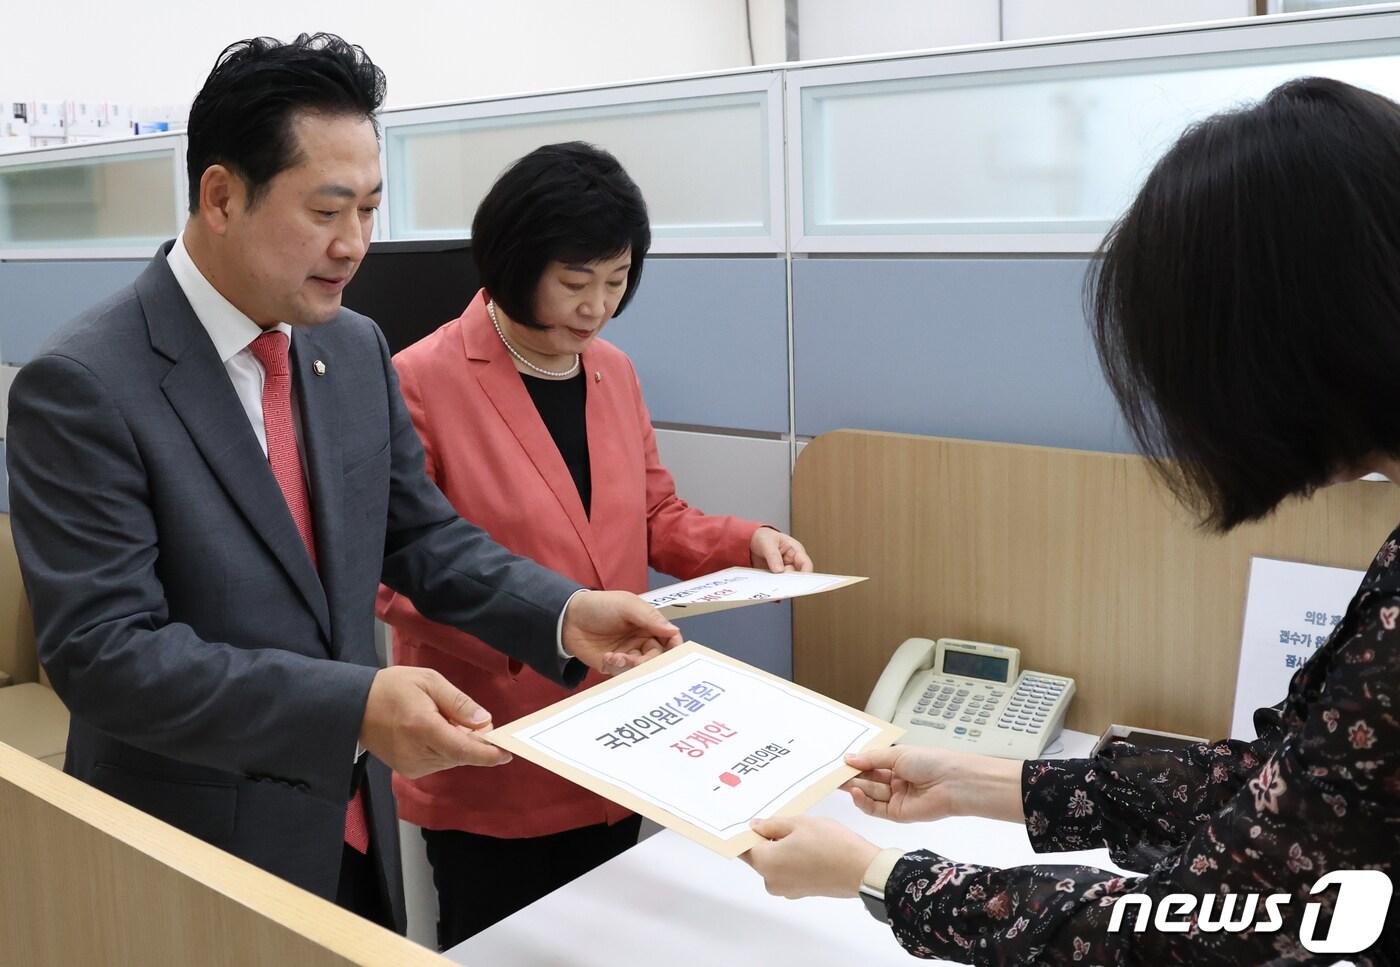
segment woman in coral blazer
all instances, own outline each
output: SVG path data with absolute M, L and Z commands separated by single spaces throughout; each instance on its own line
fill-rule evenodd
M 394 357 L 403 394 L 424 446 L 428 473 L 459 511 L 506 546 L 594 589 L 647 590 L 648 566 L 683 579 L 735 565 L 811 570 L 811 563 L 798 541 L 753 521 L 702 514 L 677 496 L 672 477 L 659 460 L 653 430 L 631 360 L 597 334 L 634 294 L 650 239 L 645 205 L 635 185 L 611 154 L 574 142 L 540 148 L 509 167 L 483 201 L 473 222 L 473 251 L 484 286 L 460 317 Z M 402 817 L 422 827 L 439 895 L 439 944 L 446 949 L 636 843 L 640 819 L 626 810 L 521 759 L 493 769 L 457 768 L 415 780 L 393 777 Z M 422 618 L 406 599 L 382 588 L 378 616 L 393 628 L 395 661 L 435 668 L 504 724 L 564 698 L 569 692 L 470 636 Z

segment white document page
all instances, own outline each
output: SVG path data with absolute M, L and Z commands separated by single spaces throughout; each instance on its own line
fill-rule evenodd
M 762 673 L 700 653 L 691 654 L 630 682 L 624 682 L 514 732 L 515 738 L 572 767 L 606 781 L 724 840 L 747 831 L 750 818 L 769 816 L 804 791 L 820 776 L 844 766 L 843 755 L 860 749 L 882 732 L 882 724 Z
M 1252 558 L 1231 731 L 1231 737 L 1248 741 L 1258 738 L 1251 719 L 1256 709 L 1277 704 L 1287 696 L 1289 682 L 1298 669 L 1324 644 L 1344 614 L 1364 575 L 1364 571 L 1259 558 Z
M 850 582 L 851 578 L 839 575 L 793 572 L 776 573 L 747 567 L 734 567 L 647 592 L 639 596 L 658 608 L 786 599 L 821 592 Z

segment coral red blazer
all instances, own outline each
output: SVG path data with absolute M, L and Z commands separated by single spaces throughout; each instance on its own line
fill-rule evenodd
M 462 316 L 394 357 L 404 398 L 424 446 L 428 473 L 462 515 L 487 530 L 496 541 L 594 589 L 647 590 L 647 566 L 682 579 L 749 562 L 749 542 L 760 524 L 728 516 L 705 515 L 678 498 L 671 475 L 659 461 L 653 430 L 632 363 L 622 351 L 598 338 L 582 356 L 587 389 L 586 422 L 592 482 L 591 517 L 586 515 L 571 475 L 485 310 L 485 295 L 479 291 Z M 392 777 L 402 818 L 426 828 L 463 830 L 503 838 L 533 837 L 625 818 L 629 812 L 518 757 L 497 768 L 458 767 L 416 780 Z M 434 668 L 487 709 L 498 726 L 547 706 L 571 693 L 471 636 L 421 617 L 408 600 L 381 586 L 377 603 L 378 616 L 393 628 L 395 662 Z M 602 678 L 592 672 L 580 688 L 595 684 Z

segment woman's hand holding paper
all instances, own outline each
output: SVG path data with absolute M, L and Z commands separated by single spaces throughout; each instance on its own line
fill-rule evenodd
M 766 840 L 740 856 L 765 880 L 765 887 L 770 894 L 795 899 L 810 896 L 853 897 L 857 894 L 863 875 L 880 849 L 834 820 L 820 817 L 796 816 L 753 820 L 750 827 Z
M 859 809 L 870 815 L 899 822 L 928 821 L 962 814 L 1020 822 L 1024 819 L 1020 790 L 1021 761 L 910 745 L 897 745 L 846 756 L 846 764 L 864 771 L 843 785 Z

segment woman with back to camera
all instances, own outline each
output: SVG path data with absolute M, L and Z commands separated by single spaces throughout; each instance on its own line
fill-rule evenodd
M 735 565 L 810 571 L 812 564 L 798 540 L 755 522 L 703 514 L 678 498 L 671 475 L 659 460 L 652 426 L 631 361 L 598 336 L 635 294 L 651 237 L 642 194 L 613 156 L 598 148 L 578 142 L 541 147 L 510 165 L 483 199 L 472 223 L 472 249 L 483 287 L 460 317 L 394 357 L 405 399 L 425 449 L 428 473 L 462 514 L 509 548 L 594 588 L 646 591 L 648 567 L 684 579 Z M 439 897 L 439 944 L 447 949 L 636 843 L 640 817 L 521 759 L 495 769 L 453 769 L 417 780 L 393 777 L 402 817 L 422 827 Z M 492 713 L 499 725 L 566 698 L 564 689 L 468 636 L 420 617 L 408 600 L 383 588 L 377 605 L 380 618 L 393 627 L 395 661 L 435 668 Z
M 1317 948 L 1330 920 L 1366 950 L 1357 963 L 1400 964 L 1400 902 L 1357 922 L 1367 894 L 1381 896 L 1400 874 L 1400 539 L 1399 528 L 1383 542 L 1339 626 L 1293 678 L 1282 704 L 1256 713 L 1257 741 L 1219 741 L 1174 752 L 1115 742 L 1092 759 L 1025 762 L 899 746 L 848 760 L 865 772 L 846 786 L 862 811 L 902 822 L 971 814 L 1023 822 L 1036 852 L 1108 847 L 1115 862 L 1145 875 L 1120 877 L 1084 866 L 981 867 L 926 852 L 883 851 L 833 821 L 815 818 L 760 821 L 755 827 L 767 840 L 746 856 L 774 894 L 789 896 L 865 894 L 912 954 L 983 964 L 1194 964 L 1333 963 L 1346 947 Z M 1091 285 L 1093 333 L 1106 376 L 1139 443 L 1173 490 L 1217 532 L 1266 516 L 1283 501 L 1373 471 L 1400 480 L 1400 104 L 1334 80 L 1311 78 L 1284 84 L 1255 106 L 1218 115 L 1190 128 L 1157 164 L 1134 202 L 1104 243 Z M 1168 916 L 1185 924 L 1180 931 L 1109 929 L 1117 899 L 1132 896 L 1158 903 L 1172 893 L 1211 898 L 1212 915 Z M 1262 907 L 1246 932 L 1207 928 L 1232 894 L 1242 910 L 1246 895 L 1286 894 L 1282 928 L 1270 930 Z M 1337 892 L 1309 893 L 1320 877 L 1337 870 L 1365 870 Z M 1318 925 L 1308 930 L 1303 914 L 1311 902 L 1324 908 Z

